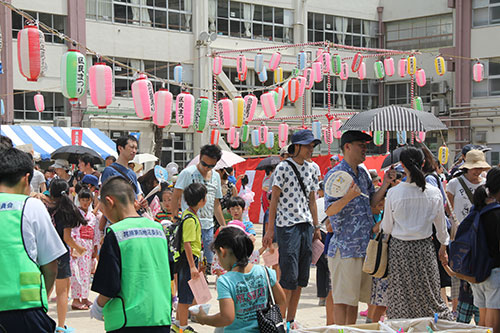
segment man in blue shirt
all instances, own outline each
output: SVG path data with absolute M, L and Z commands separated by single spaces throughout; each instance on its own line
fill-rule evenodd
M 331 274 L 335 323 L 340 325 L 349 324 L 355 324 L 357 316 L 357 308 L 359 301 L 370 303 L 371 285 L 371 279 L 367 274 L 362 272 L 362 267 L 373 224 L 372 208 L 382 199 L 390 184 L 390 180 L 396 177 L 393 169 L 388 172 L 389 177 L 385 177 L 381 188 L 376 192 L 368 172 L 363 168 L 359 166 L 366 159 L 367 142 L 371 141 L 372 137 L 360 131 L 346 131 L 341 138 L 341 148 L 345 158 L 325 175 L 325 184 L 335 171 L 346 171 L 352 176 L 353 181 L 346 195 L 340 198 L 335 198 L 325 195 L 325 208 L 333 229 L 333 235 L 328 246 L 329 267 Z M 368 198 L 360 194 L 367 194 Z

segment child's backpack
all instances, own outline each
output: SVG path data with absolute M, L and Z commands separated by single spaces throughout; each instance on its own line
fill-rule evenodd
M 174 261 L 177 261 L 181 250 L 183 236 L 182 231 L 183 222 L 189 218 L 194 218 L 194 215 L 187 213 L 189 214 L 185 214 L 183 218 L 168 226 L 168 232 L 167 237 L 169 249 L 174 255 Z
M 486 232 L 480 222 L 481 217 L 484 213 L 500 208 L 500 204 L 496 203 L 492 203 L 479 210 L 473 206 L 468 216 L 462 222 L 459 226 L 454 240 L 450 245 L 449 263 L 452 270 L 456 273 L 458 278 L 473 283 L 479 283 L 487 279 L 491 273 L 493 261 L 489 254 L 486 239 Z

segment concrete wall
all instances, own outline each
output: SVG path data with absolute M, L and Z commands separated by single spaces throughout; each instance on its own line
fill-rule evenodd
M 23 10 L 34 11 L 49 13 L 61 15 L 67 15 L 67 0 L 46 0 L 42 1 L 38 0 L 39 1 L 31 0 L 12 0 L 12 5 L 18 8 L 22 8 Z M 85 1 L 83 0 L 76 0 L 79 1 Z
M 447 7 L 447 0 L 426 0 L 412 1 L 404 0 L 406 1 L 398 0 L 380 0 L 380 6 L 384 7 L 383 18 L 384 21 L 391 21 L 436 15 L 448 13 L 452 13 L 452 9 Z

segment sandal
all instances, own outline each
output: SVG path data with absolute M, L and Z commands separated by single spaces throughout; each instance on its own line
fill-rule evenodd
M 69 333 L 74 332 L 74 328 L 70 327 L 69 327 L 66 325 L 64 325 L 64 328 L 60 327 L 56 327 L 55 332 L 58 333 Z
M 91 302 L 91 301 L 87 299 L 83 304 L 88 306 L 90 308 L 91 305 L 92 307 L 93 302 Z
M 86 304 L 82 304 L 76 305 L 72 304 L 71 306 L 72 310 L 89 310 L 89 306 Z

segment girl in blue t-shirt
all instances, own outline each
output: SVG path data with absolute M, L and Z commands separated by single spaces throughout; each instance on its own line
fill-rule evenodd
M 268 293 L 268 288 L 265 269 L 269 272 L 269 277 L 275 302 L 279 305 L 283 316 L 285 309 L 285 295 L 280 285 L 276 281 L 276 274 L 274 270 L 262 266 L 249 263 L 249 258 L 253 251 L 253 243 L 242 228 L 237 226 L 227 226 L 220 231 L 212 246 L 218 257 L 221 265 L 228 272 L 217 279 L 217 288 L 220 312 L 214 315 L 207 315 L 200 307 L 200 312 L 195 316 L 198 323 L 218 327 L 224 327 L 224 332 L 259 332 L 256 311 L 267 307 Z

